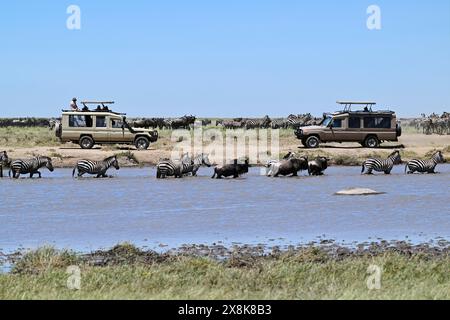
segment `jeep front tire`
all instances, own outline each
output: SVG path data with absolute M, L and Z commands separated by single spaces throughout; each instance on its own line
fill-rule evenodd
M 149 139 L 145 137 L 138 137 L 135 142 L 135 145 L 138 150 L 144 150 L 148 149 L 148 148 L 150 144 Z
M 92 149 L 94 145 L 94 140 L 89 136 L 84 136 L 80 139 L 79 144 L 82 149 Z
M 305 143 L 307 148 L 313 148 L 311 149 L 318 148 L 320 144 L 320 141 L 318 137 L 315 136 L 311 136 L 307 138 Z

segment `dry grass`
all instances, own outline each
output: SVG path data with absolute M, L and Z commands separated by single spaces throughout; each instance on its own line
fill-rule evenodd
M 146 259 L 139 250 L 130 245 L 115 247 L 109 264 L 102 267 L 95 267 L 88 263 L 79 261 L 72 253 L 56 251 L 50 248 L 43 248 L 24 257 L 13 269 L 13 273 L 0 275 L 0 299 L 450 299 L 450 275 L 449 270 L 450 260 L 449 256 L 432 257 L 421 254 L 408 255 L 392 252 L 387 252 L 376 255 L 350 256 L 339 259 L 330 258 L 316 247 L 293 254 L 284 254 L 270 258 L 266 257 L 256 258 L 243 264 L 242 259 L 219 262 L 211 259 L 183 256 L 157 261 L 152 258 Z M 77 263 L 81 270 L 81 290 L 69 290 L 66 285 L 69 276 L 66 272 L 66 267 Z M 377 265 L 382 269 L 381 289 L 372 291 L 367 288 L 368 269 L 369 265 Z

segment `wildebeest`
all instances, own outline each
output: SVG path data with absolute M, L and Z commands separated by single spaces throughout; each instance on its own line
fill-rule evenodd
M 6 151 L 2 151 L 1 153 L 0 151 L 0 178 L 4 177 L 3 176 L 3 166 L 8 164 L 9 163 L 9 159 Z
M 196 117 L 191 115 L 189 116 L 186 115 L 181 118 L 172 120 L 171 123 L 171 128 L 174 129 L 190 129 L 190 126 L 194 124 L 196 120 Z
M 245 125 L 246 124 L 242 121 L 236 121 L 232 120 L 234 121 L 224 121 L 222 122 L 222 126 L 227 129 L 239 129 L 244 127 Z
M 280 162 L 272 164 L 269 171 L 268 176 L 278 177 L 279 175 L 284 176 L 292 175 L 293 176 L 298 176 L 298 171 L 308 170 L 308 158 L 304 156 L 299 158 L 292 157 L 288 159 L 280 161 Z
M 214 170 L 214 175 L 212 176 L 213 180 L 215 178 L 220 179 L 223 177 L 228 177 L 233 176 L 233 178 L 237 178 L 241 175 L 247 173 L 248 173 L 249 164 L 249 160 L 247 158 L 244 163 L 245 164 L 239 164 L 237 159 L 235 159 L 233 163 L 234 164 L 229 164 L 221 166 L 216 167 Z
M 318 176 L 323 175 L 323 173 L 327 168 L 329 159 L 325 157 L 319 157 L 314 160 L 308 162 L 308 171 L 309 175 Z

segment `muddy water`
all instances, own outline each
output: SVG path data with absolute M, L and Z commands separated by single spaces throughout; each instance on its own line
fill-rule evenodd
M 109 247 L 123 241 L 129 241 L 144 247 L 156 248 L 166 246 L 175 247 L 185 243 L 202 243 L 293 244 L 310 242 L 321 237 L 347 243 L 379 239 L 392 240 L 408 239 L 414 242 L 422 242 L 439 237 L 450 240 L 450 165 L 442 165 L 437 168 L 442 173 L 435 175 L 403 175 L 403 167 L 396 167 L 392 176 L 360 176 L 360 168 L 329 167 L 324 177 L 268 178 L 259 175 L 261 169 L 253 168 L 248 176 L 235 180 L 211 180 L 212 169 L 201 169 L 198 177 L 179 180 L 170 179 L 163 181 L 155 180 L 155 169 L 122 169 L 118 172 L 110 171 L 114 178 L 100 180 L 87 178 L 79 180 L 72 179 L 70 170 L 58 169 L 54 173 L 44 172 L 41 180 L 22 179 L 15 181 L 6 178 L 1 180 L 0 233 L 0 251 L 9 252 L 21 247 L 32 248 L 45 244 L 85 251 Z M 345 197 L 332 195 L 337 191 L 351 187 L 365 187 L 387 193 L 382 195 L 361 197 Z

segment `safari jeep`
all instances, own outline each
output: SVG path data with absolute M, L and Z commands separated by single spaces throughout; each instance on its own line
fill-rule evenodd
M 61 122 L 56 129 L 56 134 L 63 143 L 68 142 L 78 143 L 84 149 L 90 149 L 96 144 L 134 144 L 138 150 L 144 150 L 148 148 L 151 142 L 156 142 L 158 138 L 158 132 L 155 130 L 132 128 L 126 121 L 125 114 L 113 112 L 103 105 L 106 102 L 81 102 L 86 107 L 81 111 L 71 111 L 63 110 L 62 115 Z M 87 109 L 86 104 L 102 104 L 104 108 L 98 108 L 94 111 Z
M 318 148 L 320 143 L 333 142 L 358 142 L 363 146 L 369 148 L 377 148 L 383 141 L 397 141 L 401 134 L 401 127 L 399 122 L 397 122 L 395 113 L 392 111 L 373 111 L 371 107 L 377 103 L 371 102 L 338 102 L 339 104 L 345 105 L 344 110 L 331 114 L 324 115 L 324 120 L 318 125 L 314 126 L 300 127 L 294 133 L 306 148 Z M 364 110 L 354 111 L 350 110 L 353 105 L 365 105 Z

